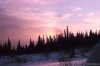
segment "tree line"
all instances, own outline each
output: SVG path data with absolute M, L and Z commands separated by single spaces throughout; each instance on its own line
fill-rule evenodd
M 83 32 L 77 32 L 76 36 L 74 33 L 73 33 L 69 31 L 68 27 L 67 27 L 62 34 L 57 35 L 52 37 L 51 36 L 47 37 L 46 38 L 45 40 L 43 35 L 43 37 L 39 36 L 38 35 L 38 39 L 36 43 L 34 42 L 35 41 L 30 39 L 30 43 L 27 45 L 23 46 L 22 47 L 19 39 L 18 43 L 17 48 L 13 47 L 15 48 L 12 48 L 11 42 L 9 38 L 8 37 L 8 41 L 3 44 L 0 44 L 0 54 L 1 56 L 8 55 L 20 55 L 27 54 L 42 53 L 47 53 L 55 51 L 65 51 L 67 53 L 73 52 L 76 48 L 83 48 L 85 51 L 88 47 L 88 50 L 90 47 L 90 49 L 94 47 L 99 39 L 100 39 L 100 30 L 99 32 L 95 31 L 97 32 L 93 32 L 91 29 L 89 32 L 81 33 Z

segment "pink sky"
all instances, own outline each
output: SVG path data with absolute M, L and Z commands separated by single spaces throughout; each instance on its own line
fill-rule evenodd
M 23 41 L 23 42 L 26 41 L 25 44 L 31 38 L 36 40 L 38 36 L 39 35 L 43 36 L 44 35 L 53 35 L 57 34 L 62 33 L 66 26 L 69 26 L 71 32 L 72 30 L 75 34 L 75 32 L 80 31 L 85 32 L 87 29 L 87 31 L 91 29 L 95 30 L 99 30 L 100 26 L 100 7 L 100 0 L 0 0 L 0 42 L 6 41 L 8 37 L 13 41 L 18 41 L 19 39 Z

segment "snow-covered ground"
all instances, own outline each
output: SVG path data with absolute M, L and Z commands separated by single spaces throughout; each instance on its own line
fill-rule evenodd
M 60 52 L 51 52 L 53 53 L 45 54 L 38 54 L 24 55 L 11 57 L 7 56 L 0 57 L 0 66 L 84 66 L 85 63 L 87 59 L 86 57 L 82 57 L 78 55 L 77 54 L 75 58 L 69 58 L 69 56 L 68 55 L 63 53 L 64 52 L 58 53 Z

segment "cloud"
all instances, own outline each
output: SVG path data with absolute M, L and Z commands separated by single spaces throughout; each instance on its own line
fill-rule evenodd
M 20 4 L 18 5 L 23 4 L 21 5 L 30 4 L 34 4 L 41 5 L 50 4 L 58 2 L 57 0 L 19 0 L 21 1 L 17 0 L 2 0 L 1 2 L 0 0 L 0 4 L 10 4 L 8 5 L 12 4 L 15 5 Z
M 82 11 L 82 8 L 76 8 L 72 11 Z
M 48 4 L 56 2 L 53 0 L 22 0 L 20 1 L 28 3 L 41 4 Z
M 29 5 L 32 3 L 33 4 L 31 5 L 45 2 L 46 4 L 49 3 L 57 2 L 59 1 L 51 0 L 19 0 L 21 1 L 15 0 L 8 0 L 6 1 L 2 1 L 2 4 L 4 5 L 0 6 L 0 8 L 4 9 L 7 13 L 5 14 L 7 14 L 6 17 L 9 18 L 3 21 L 7 22 L 5 21 L 9 20 L 8 24 L 10 22 L 14 23 L 17 22 L 19 24 L 18 22 L 24 23 L 28 25 L 31 25 L 32 27 L 32 24 L 36 26 L 38 26 L 36 25 L 41 26 L 48 26 L 51 27 L 49 26 L 53 27 L 57 25 L 57 23 L 66 19 L 67 19 L 73 15 L 68 13 L 62 14 L 60 14 L 54 11 L 47 10 L 43 10 L 37 7 L 38 8 Z M 27 8 L 26 6 L 27 4 Z M 33 5 L 35 6 L 37 5 Z M 37 25 L 36 24 L 37 21 Z
M 76 7 L 70 6 L 72 7 L 69 7 L 73 12 L 82 11 L 82 8 L 80 7 Z
M 48 11 L 40 12 L 31 12 L 31 11 L 32 10 L 28 10 L 28 11 L 25 9 L 25 11 L 23 10 L 18 9 L 18 12 L 18 14 L 16 12 L 17 12 L 17 11 L 12 10 L 9 12 L 8 13 L 7 9 L 4 9 L 0 8 L 0 38 L 1 36 L 0 41 L 2 41 L 8 38 L 9 37 L 13 40 L 15 41 L 16 40 L 22 39 L 20 40 L 25 40 L 25 41 L 32 37 L 34 37 L 34 39 L 36 39 L 38 35 L 43 35 L 44 33 L 44 35 L 48 34 L 53 35 L 56 33 L 60 33 L 61 31 L 62 30 L 58 28 L 55 26 L 56 22 L 55 24 L 53 20 L 57 20 L 55 19 L 59 17 L 55 12 Z M 25 19 L 30 17 L 26 17 L 31 15 L 33 19 Z M 52 22 L 48 21 L 46 23 L 46 20 L 50 20 L 50 18 Z M 18 16 L 19 13 L 20 14 L 21 14 L 24 16 L 22 17 L 23 16 Z M 34 17 L 38 17 L 38 19 L 37 19 Z M 30 12 L 32 13 L 31 14 L 29 13 L 27 12 Z M 23 15 L 25 12 L 26 15 Z
M 90 12 L 90 14 L 89 12 L 87 16 L 94 16 L 96 14 L 94 12 Z
M 85 17 L 84 22 L 88 24 L 96 24 L 94 25 L 100 24 L 100 18 L 99 20 L 100 15 L 99 17 L 100 13 L 96 12 L 95 13 L 93 12 L 89 12 Z
M 64 20 L 66 20 L 70 18 L 73 14 L 68 13 L 62 14 L 60 14 L 54 11 L 51 11 L 47 10 L 49 11 L 43 10 L 44 11 L 36 10 L 31 9 L 33 8 L 22 7 L 19 7 L 10 9 L 8 8 L 9 9 L 1 8 L 0 9 L 1 9 L 0 12 L 1 15 L 0 16 L 1 22 L 4 24 L 19 24 L 27 27 L 28 26 L 32 26 L 30 27 L 35 26 L 42 26 L 55 27 L 59 24 L 58 23 Z
M 62 19 L 66 19 L 70 18 L 73 14 L 64 14 L 63 16 L 62 14 Z
M 32 8 L 17 8 L 13 9 L 8 10 L 10 11 L 7 10 L 9 15 L 15 17 L 26 20 L 29 20 L 30 23 L 30 21 L 33 22 L 31 21 L 35 22 L 36 21 L 40 23 L 37 24 L 42 24 L 38 26 L 50 26 L 48 27 L 52 26 L 50 27 L 56 26 L 58 22 L 62 21 L 71 17 L 73 14 L 68 13 L 62 14 L 57 13 L 57 12 L 47 10 L 49 11 L 46 11 L 42 10 L 44 11 L 37 10 L 33 10 Z M 26 22 L 26 21 L 25 20 L 25 22 Z M 39 21 L 40 21 L 41 22 L 39 22 Z
M 12 14 L 12 12 L 10 13 L 8 12 L 4 9 L 0 9 L 0 25 L 11 25 L 9 24 L 19 25 L 23 27 L 27 27 L 38 26 L 42 26 L 47 24 L 47 23 L 42 21 L 38 19 L 33 18 L 35 19 L 31 20 L 29 20 L 25 18 L 23 18 L 17 16 Z M 24 15 L 22 16 L 24 17 Z M 20 13 L 19 12 L 19 14 L 20 14 Z M 27 15 L 26 14 L 26 16 L 27 16 Z

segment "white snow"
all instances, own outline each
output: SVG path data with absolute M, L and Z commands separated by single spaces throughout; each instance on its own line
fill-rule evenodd
M 75 66 L 86 66 L 84 65 L 87 59 L 87 58 L 82 57 L 84 58 L 80 57 L 82 58 L 78 57 L 80 58 L 76 57 L 78 58 L 69 58 L 69 57 L 66 53 L 66 55 L 62 53 L 64 52 L 58 53 L 60 52 L 51 52 L 53 53 L 45 54 L 38 54 L 24 55 L 20 55 L 12 57 L 6 56 L 4 56 L 0 57 L 0 66 L 65 66 L 66 65 L 73 66 L 77 65 Z

